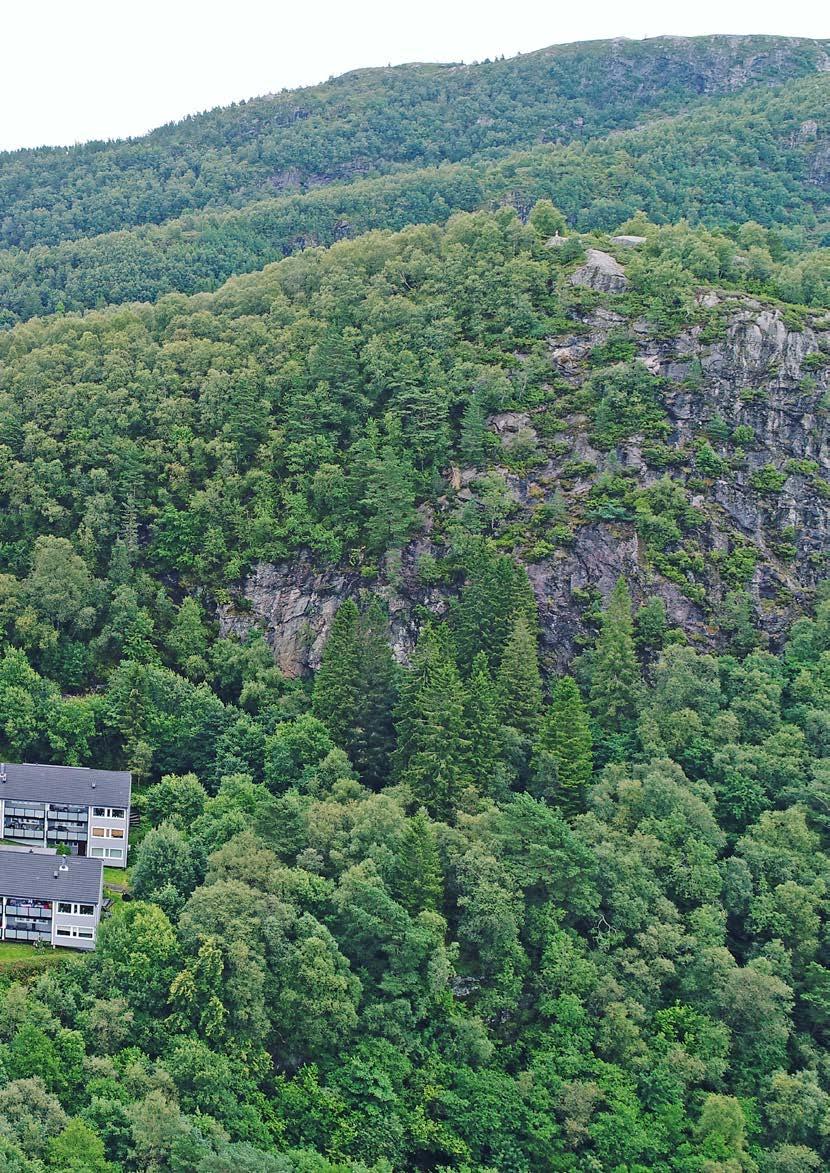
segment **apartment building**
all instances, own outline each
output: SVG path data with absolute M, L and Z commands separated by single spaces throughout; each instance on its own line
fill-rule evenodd
M 73 856 L 95 858 L 108 866 L 127 867 L 131 785 L 131 774 L 127 772 L 38 764 L 0 763 L 0 840 L 31 847 L 68 847 Z
M 99 859 L 60 856 L 45 849 L 0 848 L 0 940 L 42 944 L 89 950 L 95 946 L 103 899 L 103 862 Z

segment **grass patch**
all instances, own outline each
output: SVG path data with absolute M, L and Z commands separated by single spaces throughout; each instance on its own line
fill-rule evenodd
M 51 967 L 62 964 L 66 959 L 65 950 L 54 950 L 50 947 L 41 947 L 36 949 L 31 944 L 15 942 L 0 942 L 0 986 L 13 981 L 24 981 Z
M 105 886 L 110 886 L 118 888 L 129 888 L 130 878 L 129 869 L 105 866 L 103 870 L 103 878 Z
M 15 942 L 0 942 L 0 968 L 5 963 L 23 959 L 30 959 L 38 957 L 42 950 L 35 950 L 31 944 Z

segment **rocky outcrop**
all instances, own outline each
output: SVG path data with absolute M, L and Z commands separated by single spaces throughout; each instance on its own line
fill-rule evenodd
M 628 283 L 623 267 L 608 253 L 595 249 L 588 249 L 585 264 L 574 271 L 570 277 L 571 284 L 582 286 L 601 292 L 620 293 L 627 289 Z
M 409 545 L 398 562 L 387 559 L 378 575 L 366 580 L 357 569 L 317 566 L 307 553 L 293 560 L 275 564 L 259 564 L 245 581 L 236 603 L 219 606 L 218 613 L 220 635 L 243 639 L 253 630 L 261 630 L 274 652 L 276 662 L 286 676 L 295 677 L 317 668 L 332 620 L 341 602 L 347 598 L 361 600 L 370 593 L 380 595 L 385 601 L 389 610 L 392 649 L 399 662 L 407 663 L 416 640 L 419 625 L 414 614 L 415 607 L 420 607 L 441 618 L 448 606 L 446 595 L 420 583 L 418 562 L 433 549 L 428 541 L 416 541 Z
M 705 587 L 705 600 L 656 571 L 632 522 L 593 520 L 584 508 L 597 472 L 623 468 L 641 488 L 655 484 L 665 471 L 650 463 L 643 437 L 629 437 L 611 454 L 592 444 L 590 417 L 574 413 L 545 457 L 541 415 L 545 408 L 497 413 L 488 420 L 508 463 L 508 453 L 540 445 L 526 473 L 497 469 L 520 513 L 529 520 L 536 508 L 556 494 L 566 501 L 572 541 L 525 564 L 538 601 L 546 663 L 561 668 L 584 643 L 587 633 L 582 617 L 586 593 L 592 587 L 605 598 L 621 573 L 629 581 L 636 604 L 658 594 L 665 603 L 668 621 L 701 647 L 718 644 L 717 614 L 730 583 L 719 575 L 719 562 L 740 544 L 754 547 L 759 561 L 747 587 L 755 601 L 759 623 L 774 646 L 809 599 L 811 588 L 830 573 L 830 416 L 828 404 L 830 325 L 817 322 L 796 330 L 777 311 L 749 298 L 707 291 L 698 302 L 723 319 L 720 331 L 695 325 L 668 339 L 657 337 L 643 321 L 629 322 L 605 305 L 584 314 L 574 333 L 550 340 L 550 368 L 565 385 L 577 389 L 591 372 L 590 359 L 597 346 L 626 329 L 636 344 L 637 357 L 660 382 L 662 402 L 671 431 L 664 441 L 679 457 L 671 472 L 703 519 L 694 536 L 706 565 L 695 585 Z M 388 603 L 394 653 L 400 662 L 408 661 L 424 614 L 445 615 L 453 591 L 425 584 L 419 568 L 424 557 L 440 558 L 444 549 L 432 536 L 432 511 L 424 509 L 421 536 L 369 578 L 356 567 L 319 567 L 306 554 L 289 562 L 257 566 L 242 587 L 236 604 L 219 610 L 221 633 L 242 636 L 254 626 L 263 630 L 283 671 L 292 677 L 317 667 L 332 617 L 344 598 L 380 594 Z M 449 469 L 445 494 L 436 504 L 437 512 L 463 509 L 476 496 L 476 469 Z M 694 453 L 705 435 L 724 463 L 721 471 L 702 482 Z M 778 474 L 769 487 L 757 478 L 771 470 Z

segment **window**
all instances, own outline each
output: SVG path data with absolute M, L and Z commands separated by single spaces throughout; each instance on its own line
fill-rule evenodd
M 78 906 L 79 915 L 89 916 L 94 915 L 94 906 L 89 904 L 82 904 Z
M 91 850 L 91 855 L 94 857 L 102 857 L 104 854 L 104 849 L 100 847 L 93 847 Z
M 92 830 L 92 835 L 95 837 L 105 837 L 105 829 L 100 827 L 93 827 Z
M 102 807 L 94 807 L 93 810 L 94 815 L 98 817 L 106 817 L 106 808 Z
M 72 904 L 64 902 L 58 902 L 58 912 L 65 914 L 71 914 L 72 910 Z
M 112 808 L 110 812 L 110 817 L 119 819 L 123 819 L 125 816 L 125 810 L 118 808 Z
M 117 828 L 111 828 L 111 838 L 124 838 L 124 833 L 123 829 Z
M 82 929 L 74 927 L 58 928 L 56 931 L 56 936 L 79 939 L 90 940 L 94 940 L 94 932 L 89 929 Z
M 112 848 L 107 850 L 107 854 L 109 858 L 113 858 L 120 859 L 123 857 L 123 851 L 118 848 Z

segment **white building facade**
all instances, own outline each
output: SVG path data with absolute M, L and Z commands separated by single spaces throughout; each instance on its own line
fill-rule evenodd
M 99 859 L 108 866 L 126 867 L 128 863 L 131 777 L 128 772 L 23 763 L 0 763 L 0 838 L 9 843 L 36 848 L 49 847 L 66 847 L 75 856 Z

